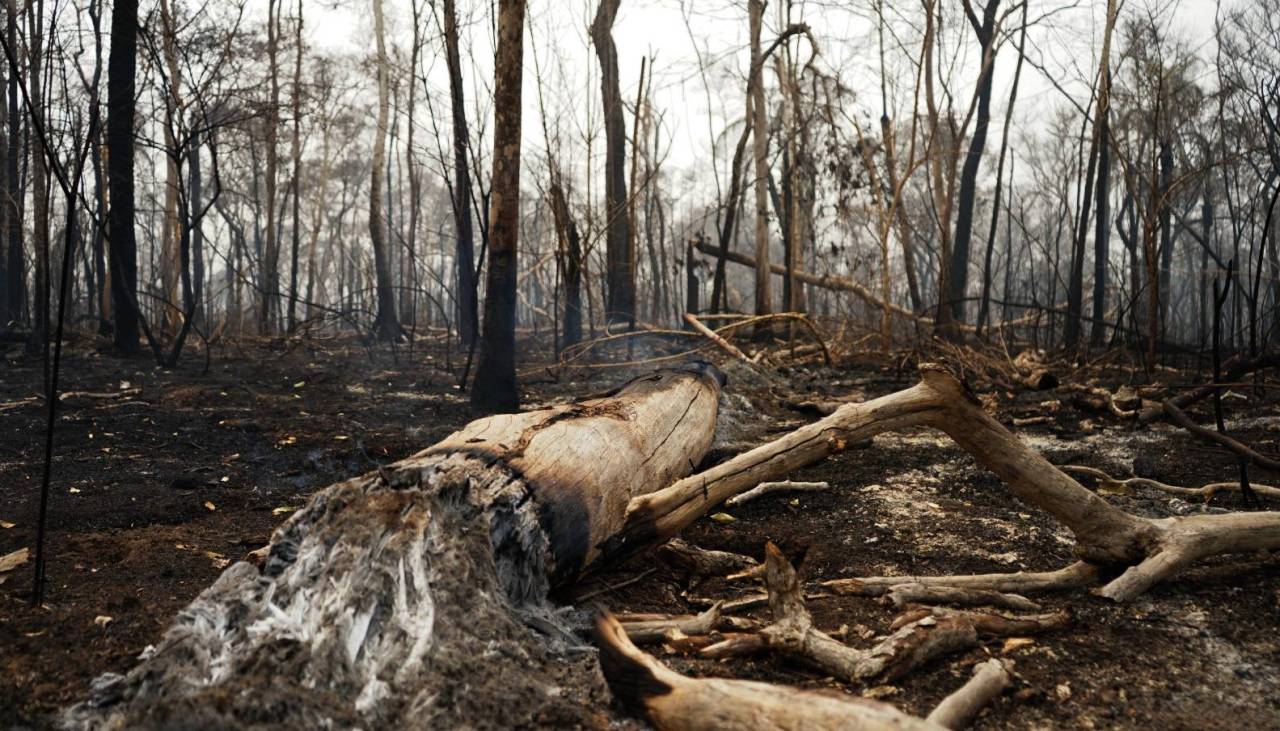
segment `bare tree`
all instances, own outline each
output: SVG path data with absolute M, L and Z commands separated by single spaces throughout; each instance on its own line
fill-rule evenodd
M 500 0 L 497 21 L 498 40 L 495 58 L 493 168 L 490 216 L 490 247 L 482 337 L 476 375 L 471 391 L 471 403 L 476 410 L 487 412 L 515 411 L 520 405 L 515 369 L 516 284 L 520 209 L 520 168 L 523 43 L 525 5 L 523 0 Z

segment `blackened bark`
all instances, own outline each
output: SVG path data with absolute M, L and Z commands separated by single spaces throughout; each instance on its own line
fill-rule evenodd
M 523 0 L 499 0 L 494 96 L 495 109 L 493 171 L 491 192 L 489 260 L 483 326 L 477 370 L 471 393 L 471 403 L 476 410 L 487 412 L 510 412 L 520 408 L 515 369 L 515 331 L 520 192 L 519 186 L 520 164 L 523 33 L 525 5 Z
M 374 337 L 389 341 L 398 339 L 401 335 L 392 283 L 389 256 L 389 228 L 383 214 L 384 195 L 383 191 L 389 102 L 388 96 L 389 64 L 386 52 L 382 0 L 373 0 L 377 61 L 378 111 L 371 177 L 369 227 L 374 259 L 377 308 L 373 329 Z
M 1090 341 L 1090 348 L 1098 348 L 1103 345 L 1106 326 L 1105 317 L 1107 275 L 1109 254 L 1110 216 L 1109 179 L 1110 166 L 1109 108 L 1100 111 L 1100 144 L 1097 173 L 1094 251 L 1094 273 L 1092 315 L 1093 320 Z
M 975 16 L 969 13 L 970 22 L 981 46 L 983 65 L 977 81 L 978 100 L 975 126 L 962 169 L 958 197 L 958 206 L 955 234 L 951 254 L 948 298 L 953 320 L 963 322 L 965 318 L 965 299 L 978 171 L 985 147 L 990 119 L 990 104 L 992 95 L 995 46 L 996 37 L 994 31 L 1000 0 L 988 0 L 980 24 Z
M 458 329 L 462 343 L 469 346 L 474 340 L 478 327 L 478 314 L 473 232 L 470 206 L 472 188 L 467 153 L 469 138 L 460 60 L 456 4 L 455 0 L 444 0 L 444 30 L 447 62 L 450 80 L 455 181 L 452 199 L 456 240 L 456 293 Z
M 635 287 L 634 258 L 630 245 L 625 158 L 626 131 L 619 85 L 617 50 L 610 34 L 621 0 L 601 0 L 591 27 L 591 38 L 600 62 L 606 145 L 606 318 L 607 323 L 633 323 L 635 316 Z
M 136 303 L 137 279 L 136 240 L 134 226 L 134 149 L 133 145 L 134 99 L 137 47 L 137 0 L 114 0 L 110 52 L 108 64 L 108 111 L 107 140 L 108 156 L 110 273 L 114 322 L 114 344 L 124 354 L 136 354 L 139 349 L 139 327 Z M 15 155 L 10 155 L 10 190 L 12 195 L 17 175 Z
M 579 232 L 569 210 L 560 175 L 557 169 L 552 168 L 550 184 L 551 204 L 560 245 L 558 253 L 564 275 L 564 291 L 565 299 L 563 325 L 563 346 L 574 345 L 582 340 L 582 308 L 581 295 L 582 273 L 582 252 Z

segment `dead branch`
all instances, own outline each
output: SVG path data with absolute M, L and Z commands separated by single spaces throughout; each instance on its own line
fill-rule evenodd
M 635 643 L 659 642 L 663 640 L 669 632 L 677 631 L 685 635 L 705 635 L 713 630 L 720 618 L 720 612 L 723 602 L 719 602 L 698 615 L 660 619 L 640 620 L 621 624 L 629 637 Z
M 768 480 L 775 479 L 885 431 L 922 426 L 939 429 L 999 477 L 1016 497 L 1049 513 L 1076 535 L 1078 556 L 1100 567 L 1124 568 L 1123 573 L 1100 590 L 1101 595 L 1120 601 L 1130 599 L 1195 561 L 1214 555 L 1280 549 L 1280 513 L 1201 515 L 1155 520 L 1129 514 L 1087 489 L 1030 448 L 984 411 L 978 399 L 947 370 L 927 363 L 921 366 L 922 382 L 912 388 L 863 403 L 847 404 L 825 418 L 662 489 L 633 499 L 627 508 L 625 525 L 605 543 L 604 553 L 625 556 L 652 542 L 670 537 L 723 501 Z
M 1246 445 L 1225 434 L 1211 430 L 1197 424 L 1170 399 L 1166 399 L 1161 403 L 1165 414 L 1176 424 L 1191 433 L 1202 441 L 1223 447 L 1254 465 L 1273 472 L 1280 472 L 1280 461 L 1262 455 Z
M 688 323 L 699 333 L 730 355 L 747 363 L 754 366 L 754 362 L 738 348 L 702 323 L 692 313 L 684 313 L 684 320 Z
M 606 614 L 597 620 L 596 637 L 603 673 L 615 698 L 630 712 L 644 716 L 660 731 L 753 731 L 760 729 L 891 731 L 937 731 L 944 727 L 905 714 L 887 704 L 854 696 L 835 695 L 758 682 L 716 678 L 690 678 L 675 672 L 634 646 L 619 623 Z
M 952 586 L 931 586 L 920 583 L 907 583 L 890 587 L 885 596 L 893 606 L 900 609 L 910 604 L 948 604 L 964 606 L 989 606 L 1024 611 L 1039 611 L 1039 605 L 1020 595 L 1004 593 L 985 589 L 964 588 Z
M 729 552 L 703 549 L 676 538 L 665 543 L 656 550 L 658 556 L 662 561 L 695 577 L 712 577 L 725 576 L 758 565 L 757 561 L 751 557 Z
M 736 506 L 774 492 L 821 491 L 829 490 L 830 485 L 826 482 L 780 481 L 772 481 L 770 482 L 763 482 L 750 490 L 730 498 L 725 502 L 725 506 Z
M 1253 358 L 1248 357 L 1242 354 L 1232 358 L 1224 365 L 1221 381 L 1237 381 L 1247 374 L 1267 368 L 1280 366 L 1280 353 L 1265 353 Z M 1221 384 L 1208 383 L 1182 393 L 1171 399 L 1174 406 L 1183 409 L 1211 395 Z M 1144 406 L 1138 415 L 1139 421 L 1146 423 L 1164 418 L 1168 415 L 1161 404 L 1156 404 L 1149 407 Z
M 994 658 L 975 666 L 974 675 L 965 685 L 947 697 L 928 715 L 926 720 L 948 729 L 961 729 L 984 707 L 1003 692 L 1012 680 L 1009 669 L 1004 662 Z
M 1062 569 L 1046 572 L 1021 572 L 956 576 L 900 576 L 835 579 L 822 582 L 822 586 L 839 595 L 882 596 L 896 586 L 906 584 L 917 584 L 929 587 L 1028 593 L 1055 591 L 1088 587 L 1098 583 L 1100 572 L 1096 566 L 1083 562 L 1076 562 Z
M 1149 478 L 1135 477 L 1117 479 L 1100 469 L 1082 465 L 1064 465 L 1059 469 L 1093 477 L 1097 482 L 1100 489 L 1124 493 L 1128 493 L 1133 487 L 1145 487 L 1181 497 L 1201 499 L 1208 504 L 1218 492 L 1229 491 L 1240 492 L 1240 482 L 1215 482 L 1196 488 L 1173 485 Z M 1280 499 L 1280 488 L 1250 482 L 1250 486 L 1256 493 Z

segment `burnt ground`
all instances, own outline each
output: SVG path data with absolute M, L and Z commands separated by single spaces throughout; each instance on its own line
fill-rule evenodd
M 105 671 L 123 672 L 178 612 L 228 564 L 266 543 L 273 528 L 318 488 L 408 455 L 443 437 L 472 418 L 437 345 L 370 350 L 351 339 L 241 342 L 216 348 L 207 371 L 198 356 L 171 371 L 97 352 L 93 341 L 73 342 L 64 363 L 64 390 L 90 392 L 61 403 L 50 510 L 48 603 L 30 607 L 31 563 L 0 575 L 0 725 L 43 725 L 55 710 L 85 695 L 90 679 Z M 976 722 L 977 728 L 1280 728 L 1280 563 L 1268 555 L 1215 560 L 1123 607 L 1080 593 L 1045 596 L 1043 605 L 1074 612 L 1074 628 L 1006 650 L 1003 639 L 936 664 L 890 686 L 860 687 L 843 684 L 775 656 L 715 662 L 658 654 L 682 672 L 767 680 L 875 696 L 921 715 L 968 677 L 973 662 L 990 653 L 1015 661 L 1018 683 Z M 879 574 L 949 574 L 1058 568 L 1072 560 L 1069 536 L 1045 516 L 1010 497 L 961 450 L 931 432 L 884 436 L 791 476 L 831 482 L 831 492 L 768 496 L 731 510 L 734 522 L 699 521 L 684 537 L 701 546 L 761 556 L 764 541 L 811 545 L 803 570 L 809 580 Z M 1134 429 L 1112 418 L 1080 413 L 1051 393 L 995 392 L 1000 419 L 1050 414 L 1053 421 L 1016 429 L 1056 463 L 1079 463 L 1189 486 L 1233 477 L 1236 462 L 1168 427 Z M 0 556 L 33 543 L 44 417 L 40 362 L 11 350 L 0 367 Z M 781 406 L 786 400 L 879 395 L 911 385 L 911 372 L 863 361 L 830 369 L 804 366 L 730 384 L 740 413 L 759 413 L 752 439 L 764 439 L 815 418 Z M 732 597 L 756 590 L 715 579 L 691 589 L 681 575 L 643 556 L 585 582 L 581 590 L 617 612 L 691 612 L 699 597 Z M 818 625 L 861 647 L 887 628 L 894 612 L 870 599 L 838 596 L 810 602 Z M 1272 393 L 1238 388 L 1228 400 L 1232 432 L 1265 453 L 1280 453 L 1280 410 Z M 617 370 L 599 369 L 558 381 L 545 371 L 530 373 L 524 399 L 530 406 L 600 390 L 622 379 Z M 1236 495 L 1220 496 L 1209 509 L 1151 491 L 1107 497 L 1145 516 L 1239 507 Z M 1166 382 L 1196 383 L 1196 374 L 1160 374 Z M 1111 370 L 1101 380 L 1112 385 L 1132 376 Z

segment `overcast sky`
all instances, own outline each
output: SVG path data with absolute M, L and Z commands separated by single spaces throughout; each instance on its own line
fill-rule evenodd
M 654 99 L 671 149 L 667 167 L 686 168 L 702 166 L 709 157 L 709 137 L 743 115 L 742 81 L 748 61 L 746 3 L 723 0 L 624 0 L 615 27 L 624 99 L 635 99 L 641 57 L 654 56 Z M 527 144 L 540 151 L 543 147 L 536 96 L 533 54 L 537 53 L 548 81 L 549 116 L 560 120 L 567 139 L 580 139 L 590 113 L 599 122 L 598 71 L 586 30 L 596 7 L 591 1 L 530 0 L 528 7 L 525 52 L 525 132 Z M 1014 129 L 1033 133 L 1063 97 L 1048 79 L 1049 75 L 1076 95 L 1088 95 L 1087 78 L 1094 73 L 1106 1 L 1082 0 L 1073 4 L 1031 1 L 1029 17 L 1040 19 L 1028 36 L 1028 66 L 1024 71 Z M 879 117 L 879 69 L 872 0 L 852 2 L 795 2 L 792 15 L 810 23 L 819 47 L 819 65 L 861 95 L 859 107 Z M 373 50 L 371 0 L 340 0 L 307 6 L 308 37 L 319 46 L 363 54 Z M 1207 59 L 1212 59 L 1215 0 L 1122 0 L 1122 12 L 1151 8 L 1170 31 L 1184 38 Z M 462 13 L 471 17 L 463 40 L 470 96 L 475 99 L 477 84 L 492 84 L 492 54 L 487 3 L 459 1 Z M 407 49 L 411 31 L 410 0 L 384 0 L 392 39 Z M 428 72 L 436 98 L 447 105 L 445 66 L 438 57 L 437 26 L 428 19 Z M 998 56 L 994 116 L 1002 116 L 1017 53 L 1009 43 Z M 897 2 L 904 14 L 896 24 L 902 32 L 919 17 L 917 2 Z M 766 9 L 766 42 L 782 28 L 776 1 Z M 710 105 L 698 67 L 699 56 L 714 65 Z M 971 35 L 959 60 L 962 70 L 976 63 Z M 906 84 L 906 58 L 899 52 L 890 62 Z M 961 6 L 956 0 L 943 0 L 957 23 Z M 898 93 L 900 105 L 909 105 L 910 87 Z M 801 58 L 808 57 L 808 45 L 801 45 Z M 961 72 L 961 84 L 975 74 Z

